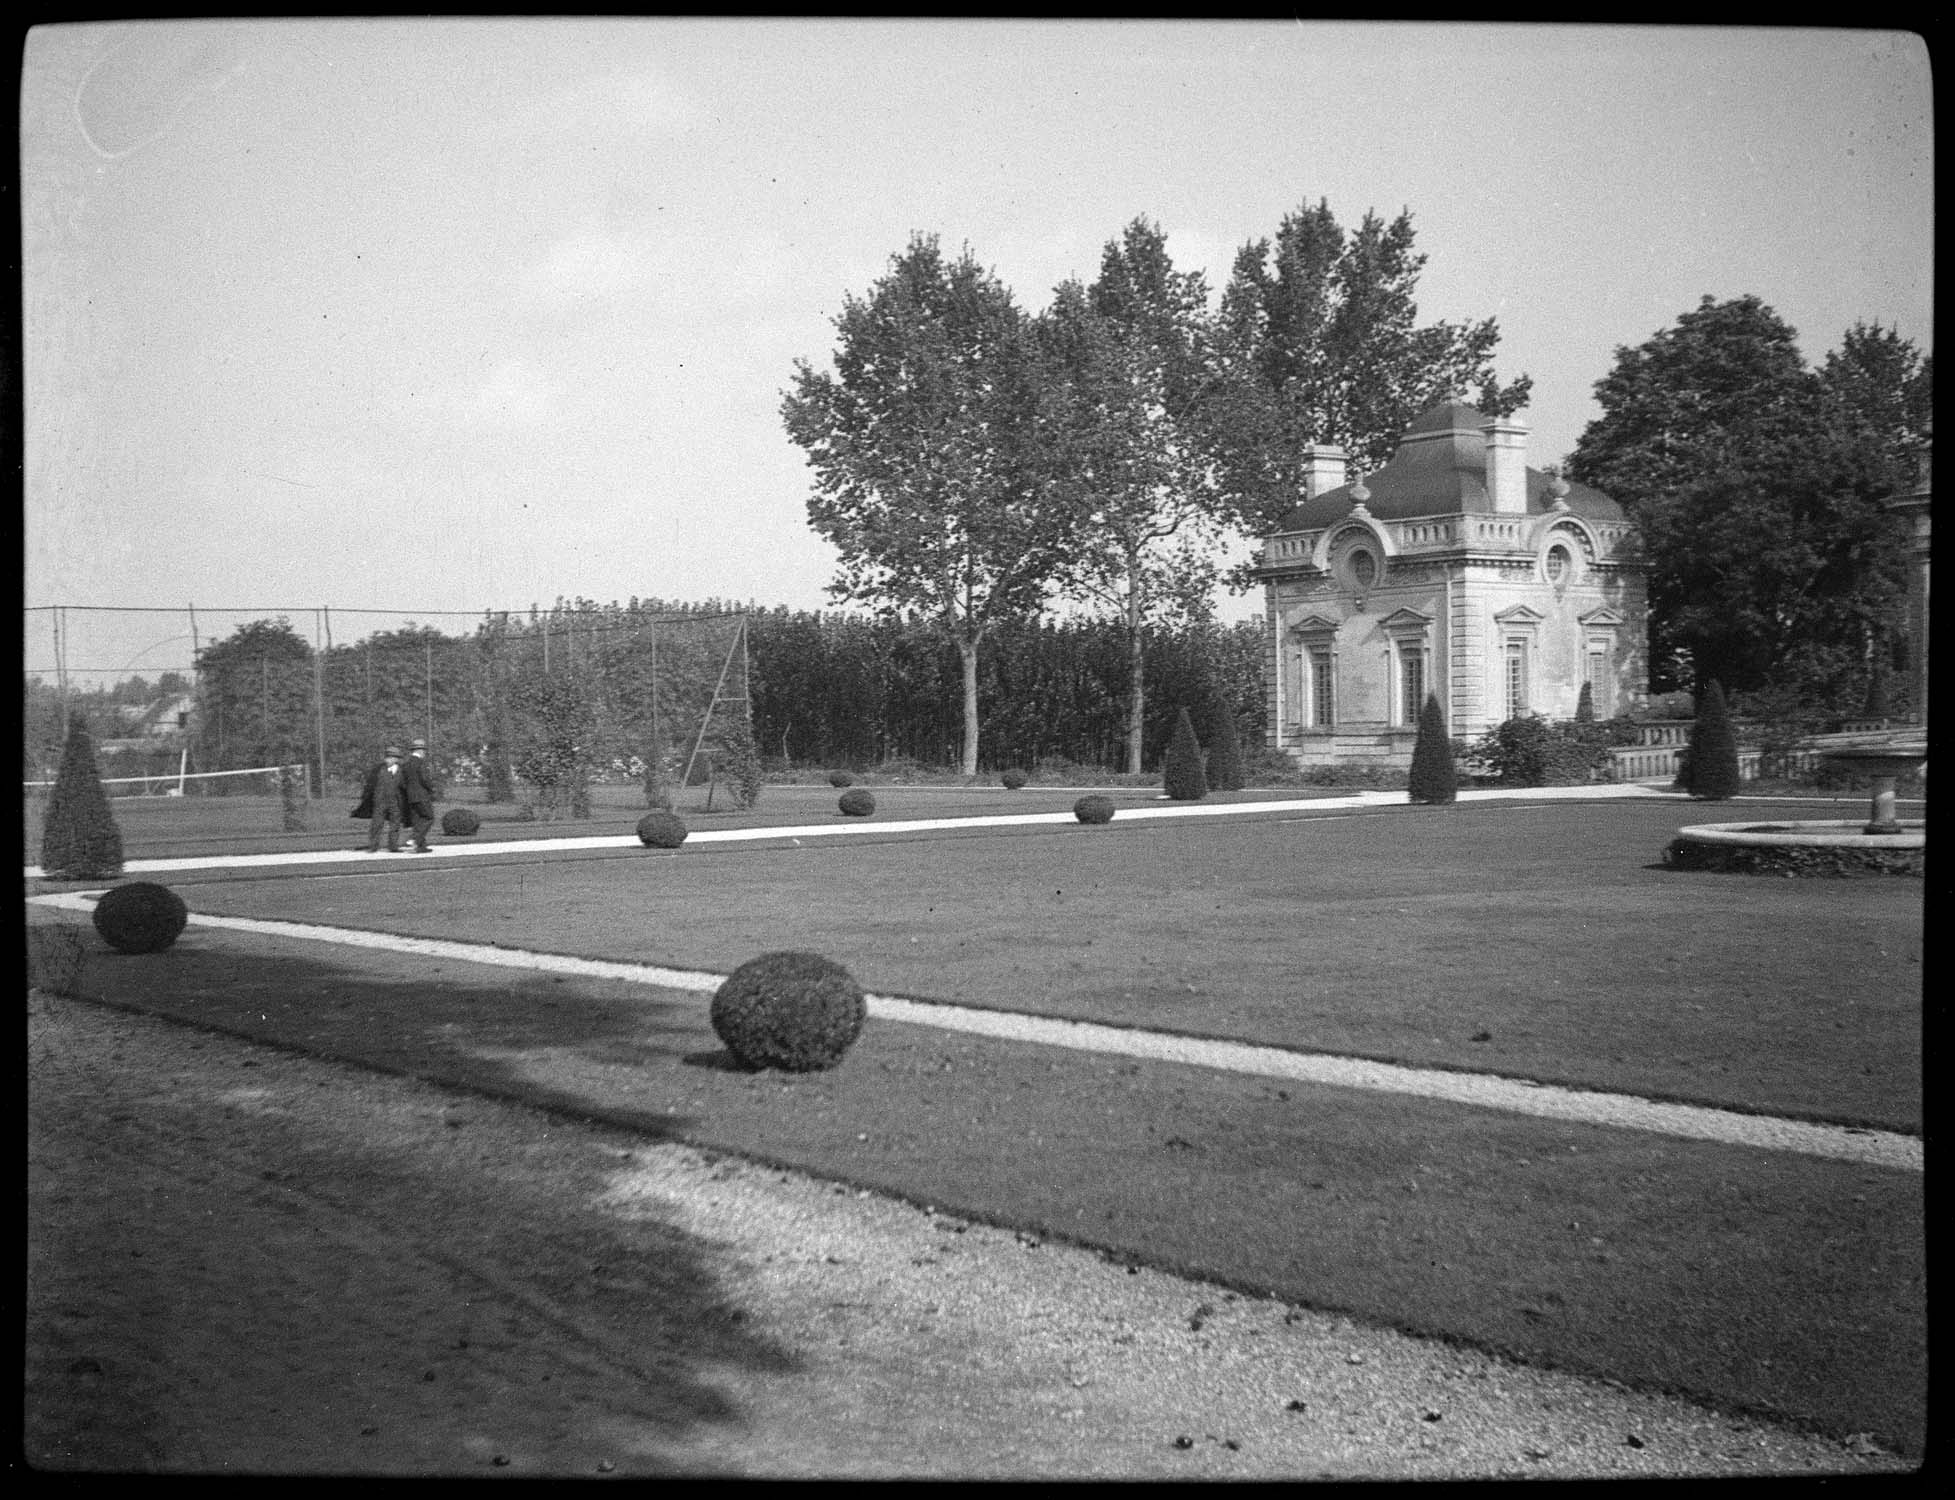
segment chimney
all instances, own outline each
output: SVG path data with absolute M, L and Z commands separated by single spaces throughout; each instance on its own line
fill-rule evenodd
M 1527 491 L 1525 457 L 1527 425 L 1514 416 L 1489 421 L 1481 428 L 1486 436 L 1485 483 L 1494 513 L 1520 515 L 1526 512 Z
M 1345 484 L 1347 459 L 1346 451 L 1334 445 L 1312 445 L 1305 450 L 1303 482 L 1304 498 L 1313 499 Z

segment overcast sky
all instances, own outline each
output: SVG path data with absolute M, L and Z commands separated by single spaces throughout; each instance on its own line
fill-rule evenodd
M 1499 375 L 1532 375 L 1530 463 L 1561 459 L 1596 412 L 1592 392 L 1620 345 L 1640 343 L 1709 296 L 1757 295 L 1793 324 L 1814 361 L 1862 319 L 1931 346 L 1933 109 L 1927 50 L 1918 36 L 1883 31 L 1390 24 L 519 20 L 146 23 L 41 27 L 27 36 L 21 98 L 28 605 L 199 605 L 205 639 L 276 606 L 310 635 L 313 607 L 384 610 L 462 630 L 434 613 L 640 596 L 825 608 L 835 555 L 806 525 L 807 467 L 778 418 L 796 358 L 826 363 L 844 295 L 864 293 L 916 230 L 970 249 L 1037 311 L 1062 279 L 1096 275 L 1101 247 L 1137 215 L 1160 223 L 1178 267 L 1204 269 L 1218 295 L 1236 249 L 1322 197 L 1343 224 L 1410 209 L 1426 262 L 1421 319 L 1499 319 Z M 68 663 L 145 672 L 189 663 L 179 622 L 70 618 Z M 44 617 L 28 614 L 27 665 L 52 664 Z M 340 640 L 379 624 L 377 615 L 336 626 Z

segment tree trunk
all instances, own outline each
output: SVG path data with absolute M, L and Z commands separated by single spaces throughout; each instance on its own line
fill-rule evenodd
M 977 683 L 978 648 L 975 641 L 960 637 L 957 643 L 961 661 L 963 686 L 963 715 L 962 774 L 968 778 L 976 778 L 978 765 L 979 728 Z
M 1138 580 L 1131 576 L 1126 606 L 1126 621 L 1128 637 L 1129 697 L 1127 748 L 1127 773 L 1137 775 L 1142 771 L 1145 700 L 1144 673 L 1144 645 L 1142 636 L 1141 604 Z

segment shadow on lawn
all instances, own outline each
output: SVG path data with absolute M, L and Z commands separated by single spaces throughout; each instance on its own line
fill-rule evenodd
M 114 952 L 83 922 L 30 923 L 26 942 L 30 986 L 73 998 L 160 1017 L 332 1062 L 347 1063 L 577 1117 L 656 1142 L 681 1137 L 696 1121 L 665 1106 L 663 1092 L 593 1105 L 591 1064 L 648 1064 L 662 1058 L 725 1071 L 744 1071 L 726 1052 L 702 1052 L 703 1006 L 659 999 L 656 992 L 584 980 L 565 986 L 547 976 L 353 949 L 322 957 L 294 944 L 263 953 L 202 944 L 195 928 L 165 953 L 136 956 Z M 568 1161 L 540 1169 L 522 1152 L 484 1168 L 481 1197 L 447 1180 L 430 1190 L 427 1145 L 392 1150 L 363 1136 L 369 1127 L 349 1120 L 342 1137 L 260 1135 L 250 1149 L 276 1161 L 281 1175 L 321 1187 L 338 1177 L 370 1220 L 410 1227 L 426 1218 L 429 1191 L 467 1201 L 446 1209 L 441 1243 L 467 1246 L 469 1256 L 519 1270 L 520 1290 L 572 1311 L 579 1325 L 603 1330 L 625 1378 L 603 1385 L 603 1403 L 654 1441 L 676 1442 L 704 1427 L 740 1424 L 745 1414 L 703 1371 L 793 1372 L 799 1356 L 744 1327 L 704 1244 L 680 1227 L 658 1198 L 631 1197 L 628 1213 L 603 1201 L 612 1189 L 629 1185 L 629 1166 L 610 1168 L 572 1137 L 537 1132 L 540 1152 L 554 1146 Z M 553 1084 L 549 1059 L 574 1049 L 577 1064 Z M 410 1228 L 400 1238 L 409 1247 L 422 1238 Z

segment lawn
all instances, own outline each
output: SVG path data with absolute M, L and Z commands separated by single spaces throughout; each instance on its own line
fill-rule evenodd
M 1799 1420 L 1918 1453 L 1925 1436 L 1925 1265 L 1920 1174 L 1013 1043 L 878 1021 L 834 1073 L 791 1078 L 730 1068 L 698 995 L 194 928 L 165 956 L 127 960 L 94 945 L 72 984 L 84 993 L 258 1038 L 716 1146 L 1365 1319 Z M 852 838 L 351 865 L 337 874 L 172 876 L 194 911 L 282 918 L 722 971 L 770 947 L 811 947 L 845 963 L 874 991 L 1609 1087 L 1744 1108 L 1919 1130 L 1922 883 L 1916 880 L 1790 881 L 1663 871 L 1656 855 L 1691 806 L 1618 802 L 1400 807 L 920 834 L 867 828 Z M 1761 819 L 1825 814 L 1762 803 L 1745 807 Z
M 871 991 L 1426 1065 L 1481 1070 L 1759 1111 L 1908 1130 L 1920 1128 L 1921 881 L 1793 881 L 1667 872 L 1656 856 L 1689 807 L 1619 802 L 1462 805 L 982 830 L 963 835 L 871 831 L 852 838 L 540 856 L 508 863 L 453 861 L 401 871 L 175 881 L 197 910 L 322 922 L 721 972 L 771 948 L 811 948 L 844 963 Z M 1793 815 L 1785 805 L 1754 804 L 1760 819 Z

